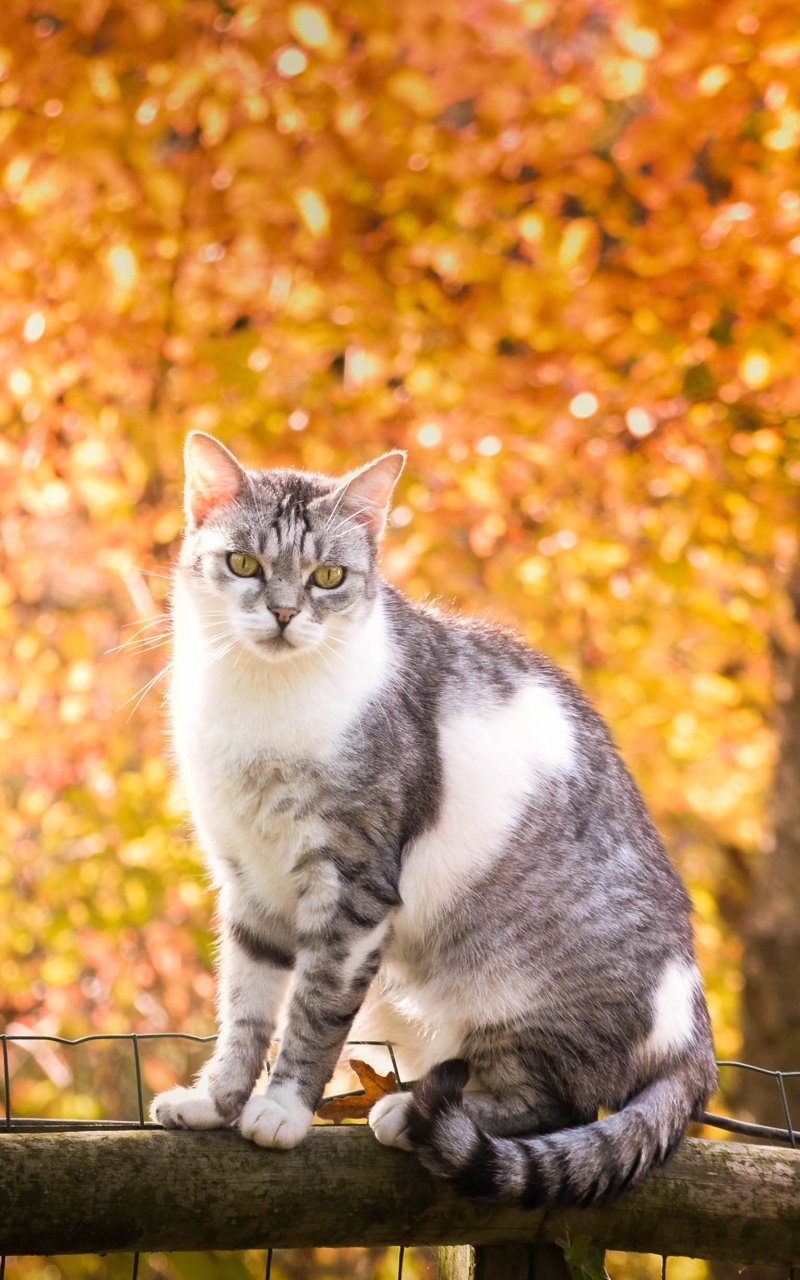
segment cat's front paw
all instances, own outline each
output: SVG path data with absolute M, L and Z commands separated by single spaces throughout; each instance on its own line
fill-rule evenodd
M 385 1145 L 394 1146 L 409 1151 L 413 1149 L 406 1133 L 408 1110 L 412 1101 L 412 1095 L 408 1092 L 396 1092 L 386 1095 L 373 1105 L 370 1111 L 368 1121 L 378 1141 Z
M 178 1086 L 159 1094 L 151 1104 L 150 1112 L 152 1120 L 168 1129 L 179 1129 L 202 1130 L 226 1128 L 232 1123 L 220 1113 L 211 1097 L 201 1089 Z
M 293 1090 L 284 1086 L 277 1086 L 265 1094 L 253 1096 L 245 1106 L 239 1121 L 239 1127 L 244 1137 L 264 1147 L 288 1149 L 298 1144 L 305 1136 L 313 1118 L 313 1112 L 305 1106 Z

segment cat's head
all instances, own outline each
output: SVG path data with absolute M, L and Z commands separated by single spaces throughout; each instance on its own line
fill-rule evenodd
M 341 479 L 287 470 L 247 470 L 213 437 L 192 431 L 185 444 L 187 526 L 180 559 L 180 574 L 200 607 L 209 635 L 227 636 L 267 660 L 280 661 L 343 639 L 368 616 L 378 589 L 377 546 L 386 521 L 391 493 L 404 464 L 404 454 L 395 450 Z

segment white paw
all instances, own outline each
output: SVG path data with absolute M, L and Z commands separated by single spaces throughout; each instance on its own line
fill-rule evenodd
M 211 1097 L 200 1089 L 177 1086 L 157 1096 L 153 1101 L 150 1108 L 151 1118 L 165 1128 L 172 1129 L 178 1128 L 196 1130 L 227 1128 L 229 1124 L 218 1111 Z
M 412 1100 L 412 1095 L 408 1092 L 395 1092 L 382 1097 L 370 1110 L 369 1123 L 378 1141 L 385 1145 L 394 1146 L 409 1151 L 413 1149 L 406 1135 L 407 1112 Z
M 244 1137 L 263 1147 L 286 1149 L 296 1146 L 305 1136 L 313 1118 L 313 1112 L 302 1103 L 293 1090 L 278 1085 L 274 1091 L 252 1097 L 245 1106 L 239 1121 L 239 1127 Z

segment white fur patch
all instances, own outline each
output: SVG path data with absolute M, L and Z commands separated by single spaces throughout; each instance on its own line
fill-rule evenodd
M 288 1149 L 298 1144 L 305 1136 L 313 1118 L 313 1112 L 302 1103 L 293 1087 L 289 1084 L 268 1087 L 266 1094 L 255 1095 L 248 1101 L 240 1117 L 239 1126 L 244 1137 L 261 1146 L 273 1148 Z
M 415 1001 L 413 1010 L 402 1007 L 404 988 L 388 984 L 380 974 L 371 987 L 351 1029 L 350 1040 L 387 1042 L 392 1044 L 401 1080 L 408 1081 L 420 1077 L 437 1063 L 459 1056 L 465 1034 L 460 1019 L 454 1019 L 452 1001 L 443 1009 L 426 1007 L 425 1013 L 430 1012 L 430 1017 L 421 1014 Z M 365 1058 L 382 1073 L 387 1067 L 386 1050 L 365 1048 L 358 1048 L 358 1056 Z
M 440 747 L 444 781 L 443 803 L 437 824 L 409 846 L 399 887 L 404 907 L 397 927 L 427 927 L 471 881 L 487 870 L 537 783 L 537 776 L 568 771 L 573 763 L 573 734 L 567 713 L 553 688 L 539 682 L 526 684 L 509 703 L 483 713 L 455 717 L 440 728 Z
M 158 1095 L 151 1104 L 150 1111 L 151 1119 L 166 1128 L 177 1128 L 193 1130 L 205 1130 L 225 1128 L 229 1127 L 229 1123 L 220 1116 L 212 1099 L 202 1087 L 190 1088 L 177 1086 Z
M 688 1042 L 694 1029 L 694 995 L 700 980 L 696 967 L 673 961 L 666 966 L 653 998 L 653 1027 L 648 1037 L 639 1051 L 647 1061 L 659 1061 L 670 1053 L 679 1052 Z
M 380 948 L 390 926 L 390 920 L 383 920 L 372 930 L 358 938 L 348 954 L 341 970 L 341 979 L 343 987 L 351 983 L 366 960 L 375 950 Z
M 411 1094 L 407 1092 L 397 1092 L 385 1096 L 373 1105 L 369 1114 L 369 1123 L 377 1140 L 384 1145 L 394 1146 L 409 1151 L 413 1149 L 405 1134 L 408 1109 L 412 1100 Z
M 516 983 L 502 957 L 467 976 L 454 972 L 428 973 L 423 982 L 406 960 L 406 955 L 424 950 L 425 942 L 455 900 L 490 869 L 542 778 L 569 771 L 574 765 L 573 732 L 567 711 L 553 687 L 530 680 L 507 705 L 452 718 L 439 729 L 443 776 L 443 801 L 437 824 L 413 842 L 406 854 L 400 885 L 403 904 L 394 921 L 394 936 L 384 961 L 382 998 L 370 1011 L 370 1023 L 393 1022 L 380 1015 L 380 1003 L 392 1006 L 405 1027 L 405 1034 L 392 1036 L 416 1075 L 446 1057 L 458 1057 L 466 1028 L 478 1022 L 511 1020 L 529 1013 L 533 996 L 529 974 Z

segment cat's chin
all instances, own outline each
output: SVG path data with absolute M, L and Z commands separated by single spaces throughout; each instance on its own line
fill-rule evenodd
M 271 663 L 283 663 L 314 652 L 319 646 L 317 642 L 305 640 L 298 642 L 293 642 L 282 635 L 263 637 L 248 637 L 245 641 L 246 647 L 260 658 Z

